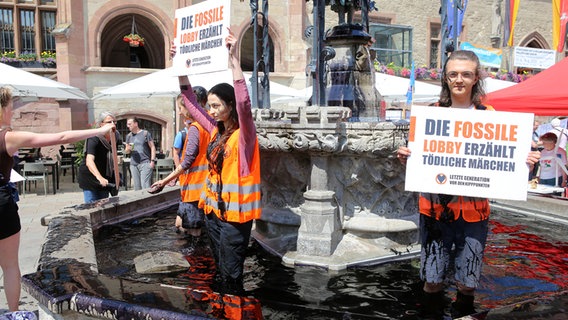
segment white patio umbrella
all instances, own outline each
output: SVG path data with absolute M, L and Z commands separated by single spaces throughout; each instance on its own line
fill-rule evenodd
M 490 78 L 488 77 L 484 79 L 483 80 L 485 85 L 485 89 L 486 93 L 488 93 L 506 88 L 512 86 L 516 84 L 515 82 L 508 81 Z
M 400 77 L 377 72 L 375 75 L 375 86 L 384 99 L 389 102 L 396 101 L 406 102 L 406 96 L 410 82 L 409 78 Z M 413 102 L 434 102 L 438 101 L 441 90 L 441 86 L 439 85 L 416 80 L 413 96 Z
M 167 96 L 172 97 L 176 96 L 180 93 L 178 78 L 171 68 L 167 68 L 102 90 L 92 98 L 95 100 L 100 99 L 140 98 L 147 98 L 157 96 Z M 202 86 L 208 90 L 216 84 L 224 82 L 231 84 L 233 83 L 231 70 L 215 72 L 205 74 L 191 75 L 190 79 L 192 86 Z M 302 91 L 285 86 L 272 81 L 270 83 L 270 91 L 271 99 L 275 99 L 281 97 L 299 97 L 303 95 Z M 250 73 L 244 73 L 247 84 L 250 89 Z
M 2 63 L 0 63 L 0 86 L 6 86 L 11 88 L 13 96 L 26 97 L 35 97 L 39 98 L 43 97 L 61 99 L 77 99 L 86 100 L 90 99 L 87 95 L 77 88 L 40 76 Z

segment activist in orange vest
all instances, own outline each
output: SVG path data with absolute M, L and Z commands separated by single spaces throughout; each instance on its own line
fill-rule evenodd
M 420 275 L 424 283 L 419 312 L 421 318 L 432 319 L 444 319 L 446 306 L 444 294 L 446 276 L 450 274 L 450 266 L 454 267 L 453 273 L 457 289 L 456 299 L 451 305 L 450 311 L 453 319 L 476 313 L 474 306 L 474 294 L 480 280 L 483 256 L 488 230 L 488 221 L 490 210 L 488 199 L 455 195 L 421 193 L 419 200 L 421 255 Z M 485 94 L 483 83 L 480 79 L 481 70 L 479 59 L 473 51 L 452 51 L 445 63 L 441 80 L 442 88 L 437 106 L 452 108 L 491 110 L 494 108 L 482 104 Z M 412 151 L 407 146 L 400 146 L 397 152 L 398 159 L 404 166 Z M 527 164 L 534 166 L 541 154 L 533 151 L 528 154 Z
M 213 282 L 221 292 L 244 296 L 243 280 L 244 262 L 254 219 L 261 218 L 260 163 L 259 146 L 251 108 L 251 103 L 243 73 L 235 53 L 237 46 L 236 38 L 231 32 L 225 40 L 229 51 L 229 64 L 232 70 L 234 87 L 226 83 L 221 83 L 212 87 L 208 93 L 209 115 L 187 98 L 191 93 L 191 85 L 187 76 L 179 76 L 180 87 L 187 108 L 193 118 L 212 134 L 207 151 L 209 171 L 200 202 L 206 214 L 205 219 L 218 274 L 222 283 Z M 175 55 L 175 46 L 170 52 Z
M 198 207 L 198 203 L 202 187 L 208 172 L 208 168 L 206 156 L 207 146 L 210 139 L 209 133 L 200 125 L 193 120 L 184 105 L 184 101 L 180 94 L 176 100 L 179 116 L 186 121 L 191 121 L 191 123 L 183 144 L 181 161 L 174 171 L 162 180 L 157 181 L 151 186 L 150 193 L 157 193 L 161 191 L 163 187 L 169 184 L 179 177 L 181 201 L 179 205 L 175 223 L 178 232 L 183 231 L 193 236 L 197 237 L 201 235 L 201 228 L 204 223 L 204 211 Z M 197 101 L 195 94 L 188 99 L 193 101 Z
M 207 148 L 210 137 L 209 133 L 199 124 L 194 122 L 189 126 L 196 128 L 199 133 L 199 150 L 195 158 L 190 167 L 183 172 L 179 177 L 180 190 L 181 194 L 181 202 L 192 202 L 199 201 L 202 189 L 206 178 L 208 174 L 208 164 L 206 156 Z M 187 155 L 186 150 L 190 136 L 191 135 L 186 135 L 186 141 L 184 144 L 181 162 L 183 163 Z
M 455 196 L 440 194 L 420 193 L 419 200 L 419 211 L 420 213 L 438 220 L 457 220 L 461 215 L 466 222 L 478 222 L 489 218 L 490 208 L 488 199 L 484 198 L 461 196 Z M 494 111 L 495 109 L 489 105 L 480 105 L 473 107 L 477 110 L 487 110 Z M 439 102 L 434 105 L 439 106 Z
M 236 129 L 234 133 L 230 136 L 225 145 L 225 155 L 223 161 L 223 166 L 220 173 L 213 168 L 207 178 L 200 199 L 199 206 L 203 208 L 206 213 L 212 212 L 223 221 L 241 223 L 261 218 L 260 166 L 258 140 L 254 141 L 253 155 L 251 165 L 251 174 L 244 176 L 240 174 L 238 165 L 239 161 L 239 148 L 238 139 L 240 129 Z M 216 128 L 212 136 L 219 136 Z M 221 189 L 221 193 L 216 191 Z

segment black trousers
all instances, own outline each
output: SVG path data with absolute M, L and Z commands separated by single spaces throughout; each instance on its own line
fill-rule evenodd
M 238 294 L 243 292 L 243 272 L 245 259 L 253 222 L 252 220 L 244 223 L 240 223 L 228 222 L 220 220 L 214 213 L 206 214 L 206 223 L 208 232 L 211 242 L 211 248 L 216 263 L 217 271 L 224 283 L 226 289 L 229 293 Z

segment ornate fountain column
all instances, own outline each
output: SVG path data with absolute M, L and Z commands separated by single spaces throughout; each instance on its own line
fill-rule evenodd
M 418 198 L 404 191 L 404 170 L 394 155 L 395 149 L 405 141 L 403 125 L 380 121 L 380 95 L 375 87 L 373 55 L 369 48 L 371 37 L 367 32 L 368 22 L 364 13 L 363 25 L 352 23 L 352 14 L 357 8 L 350 6 L 345 8 L 337 4 L 331 8 L 339 11 L 340 15 L 348 15 L 346 22 L 332 28 L 324 34 L 325 0 L 314 0 L 314 25 L 312 59 L 308 69 L 313 79 L 313 94 L 310 103 L 292 102 L 281 104 L 274 103 L 270 109 L 253 109 L 261 152 L 262 182 L 262 218 L 255 221 L 253 236 L 267 250 L 281 257 L 285 265 L 312 265 L 334 270 L 344 269 L 350 266 L 386 262 L 410 257 L 416 254 L 418 234 L 416 208 Z M 368 0 L 363 0 L 363 10 L 370 8 Z
M 338 213 L 338 209 L 334 199 L 336 193 L 328 189 L 328 157 L 320 155 L 314 155 L 311 157 L 312 163 L 309 190 L 304 193 L 305 202 L 301 207 L 301 223 L 298 235 L 297 246 L 298 252 L 305 255 L 324 256 L 331 256 L 341 239 L 341 225 Z

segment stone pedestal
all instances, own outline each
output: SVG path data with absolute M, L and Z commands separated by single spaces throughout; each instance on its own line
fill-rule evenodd
M 297 246 L 297 250 L 299 254 L 311 256 L 331 256 L 341 239 L 341 225 L 339 219 L 338 211 L 334 198 L 335 193 L 331 191 L 318 191 L 311 190 L 304 193 L 305 202 L 301 207 L 301 223 L 298 234 Z

